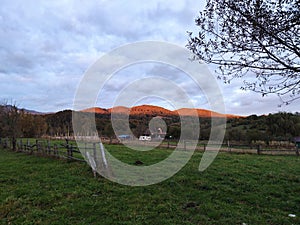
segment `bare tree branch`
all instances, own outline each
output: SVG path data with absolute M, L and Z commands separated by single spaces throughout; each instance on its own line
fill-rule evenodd
M 245 79 L 245 85 L 242 89 L 258 92 L 263 95 L 270 94 L 277 94 L 285 102 L 290 103 L 295 99 L 299 99 L 300 92 L 300 5 L 298 0 L 208 0 L 205 8 L 196 19 L 196 24 L 199 28 L 199 33 L 195 36 L 190 31 L 187 48 L 193 52 L 196 60 L 200 60 L 212 64 L 218 65 L 217 73 L 224 82 L 229 82 L 233 79 L 241 77 Z M 256 78 L 254 82 L 251 74 L 255 74 Z

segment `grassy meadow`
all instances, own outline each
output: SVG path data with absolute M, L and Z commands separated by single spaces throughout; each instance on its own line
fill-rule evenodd
M 295 156 L 274 156 L 220 153 L 210 167 L 204 172 L 197 172 L 202 153 L 196 152 L 187 165 L 173 177 L 161 183 L 143 187 L 130 187 L 111 182 L 99 176 L 95 178 L 86 163 L 71 161 L 60 160 L 21 153 L 0 149 L 0 224 L 300 224 L 300 158 Z M 107 147 L 111 153 L 126 163 L 133 164 L 137 160 L 143 161 L 144 165 L 149 165 L 159 161 L 169 155 L 171 150 L 161 149 L 145 152 L 135 152 L 119 145 L 112 145 Z M 295 213 L 296 217 L 288 216 Z

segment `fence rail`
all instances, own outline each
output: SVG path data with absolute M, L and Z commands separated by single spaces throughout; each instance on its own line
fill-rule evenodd
M 34 141 L 27 139 L 28 140 L 21 139 L 17 140 L 17 151 L 20 152 L 25 152 L 31 154 L 36 154 L 45 156 L 49 156 L 57 158 L 61 158 L 71 160 L 81 161 L 85 161 L 80 152 L 76 144 L 75 143 L 71 143 L 66 138 L 65 143 L 64 143 L 47 140 L 34 140 Z M 0 147 L 4 148 L 5 149 L 11 149 L 11 144 L 8 138 L 2 139 L 0 137 Z M 90 145 L 86 145 L 87 150 L 92 148 Z
M 285 148 L 281 146 L 271 147 L 267 148 L 266 146 L 258 145 L 234 145 L 222 144 L 220 147 L 219 151 L 223 152 L 238 153 L 256 154 L 261 155 L 294 155 L 299 156 L 299 147 L 297 146 Z M 208 149 L 214 149 L 214 145 L 200 144 L 198 144 L 196 148 L 197 151 L 204 151 Z M 170 149 L 174 149 L 178 146 L 177 145 L 171 142 L 164 142 L 159 145 L 159 147 L 164 148 Z M 185 141 L 183 147 L 186 151 L 187 149 L 188 151 L 189 141 Z M 215 146 L 217 150 L 217 145 L 215 145 Z
M 65 139 L 65 142 L 54 140 L 43 140 L 21 139 L 17 139 L 17 150 L 19 151 L 26 152 L 32 154 L 39 154 L 72 160 L 85 161 L 80 151 L 79 150 L 75 141 L 70 141 L 69 139 Z M 271 147 L 267 148 L 261 145 L 234 145 L 222 144 L 219 150 L 220 152 L 239 153 L 255 154 L 264 155 L 266 154 L 271 155 L 294 155 L 299 156 L 299 148 L 297 145 L 293 148 L 286 148 L 280 147 L 276 149 Z M 191 149 L 189 141 L 184 141 L 180 144 L 173 141 L 164 141 L 160 143 L 148 142 L 139 142 L 135 144 L 139 144 L 142 146 L 156 146 L 160 148 L 170 149 L 174 149 L 178 147 L 184 150 L 189 150 Z M 201 143 L 197 145 L 195 150 L 197 151 L 214 150 L 214 145 L 209 145 Z M 0 147 L 5 148 L 11 148 L 12 145 L 8 138 L 0 138 Z M 95 150 L 96 148 L 95 143 L 91 142 L 84 143 L 85 150 Z

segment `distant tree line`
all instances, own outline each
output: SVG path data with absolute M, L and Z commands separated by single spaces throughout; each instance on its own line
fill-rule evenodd
M 232 140 L 249 144 L 256 141 L 264 141 L 267 143 L 270 141 L 292 141 L 295 136 L 300 136 L 300 113 L 294 113 L 280 112 L 278 113 L 260 116 L 252 115 L 247 117 L 235 118 L 231 118 L 227 120 L 225 140 Z M 73 134 L 72 125 L 72 111 L 69 110 L 42 116 L 47 125 L 47 130 L 46 135 L 56 136 L 57 135 L 65 136 Z M 149 122 L 155 116 L 147 115 L 129 116 L 129 126 L 133 134 L 137 137 L 146 134 L 149 129 Z M 110 115 L 95 114 L 96 127 L 99 135 L 110 138 L 115 138 L 114 133 L 110 119 Z M 167 125 L 166 138 L 171 139 L 179 139 L 181 132 L 180 118 L 177 116 L 170 116 L 166 117 L 162 117 Z M 199 118 L 200 130 L 199 140 L 208 140 L 210 135 L 211 123 L 211 118 Z
M 47 136 L 73 136 L 72 117 L 72 110 L 66 110 L 55 113 L 47 114 L 40 114 L 34 115 L 18 108 L 14 105 L 0 105 L 0 137 L 10 137 L 14 146 L 17 138 L 22 137 L 27 138 Z M 224 141 L 235 141 L 250 144 L 257 141 L 263 141 L 268 144 L 271 141 L 292 141 L 295 136 L 300 136 L 300 113 L 293 113 L 281 112 L 279 113 L 260 116 L 253 115 L 243 118 L 231 118 L 227 120 L 226 131 Z M 155 116 L 147 115 L 136 115 L 129 117 L 129 126 L 133 134 L 137 137 L 141 135 L 149 134 L 149 122 Z M 97 132 L 100 136 L 110 138 L 116 138 L 111 122 L 110 115 L 95 114 L 95 119 Z M 180 139 L 181 131 L 180 117 L 174 116 L 162 117 L 167 126 L 166 139 Z M 211 123 L 211 118 L 199 118 L 200 130 L 199 140 L 208 140 L 210 135 Z M 83 121 L 82 126 L 86 126 L 86 130 L 89 131 L 89 124 Z M 90 113 L 82 113 L 83 117 Z M 120 120 L 124 119 L 120 114 Z M 121 121 L 119 126 L 122 126 Z M 118 118 L 116 121 L 118 125 Z
M 271 141 L 293 141 L 293 137 L 300 136 L 300 117 L 299 113 L 294 113 L 281 112 L 279 113 L 271 114 L 264 116 L 259 116 L 253 115 L 245 118 L 241 118 L 229 119 L 227 122 L 227 128 L 226 135 L 225 139 L 230 140 L 234 140 L 244 142 L 249 144 L 256 141 L 263 141 L 267 144 Z

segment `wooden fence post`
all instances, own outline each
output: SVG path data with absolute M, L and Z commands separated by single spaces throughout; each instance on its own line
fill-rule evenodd
M 204 151 L 206 151 L 206 144 L 204 144 Z
M 67 158 L 71 157 L 70 156 L 70 152 L 69 141 L 68 139 L 65 139 L 66 143 L 65 148 L 66 146 L 67 152 Z
M 47 144 L 46 151 L 47 154 L 51 155 L 51 149 L 50 142 L 51 141 L 47 140 Z
M 8 150 L 9 148 L 11 151 L 12 147 L 12 142 L 9 138 L 7 141 L 8 145 L 7 143 Z
M 260 155 L 261 153 L 261 149 L 260 145 L 257 145 L 257 154 Z
M 38 153 L 40 149 L 39 146 L 38 140 L 36 140 L 36 147 Z
M 19 142 L 18 151 L 22 151 L 23 149 L 23 147 L 22 138 Z
M 43 155 L 46 155 L 47 153 L 47 147 L 46 143 L 42 142 L 41 143 L 41 150 Z
M 297 144 L 296 149 L 296 155 L 299 156 L 299 148 Z
M 73 144 L 70 145 L 70 151 L 69 149 L 70 153 L 70 157 L 73 157 Z
M 231 153 L 231 147 L 229 139 L 227 142 L 228 151 Z
M 25 148 L 26 151 L 29 151 L 30 145 L 30 143 L 28 139 L 27 138 L 27 142 Z
M 55 156 L 59 157 L 57 144 L 54 144 L 53 148 L 54 154 Z

